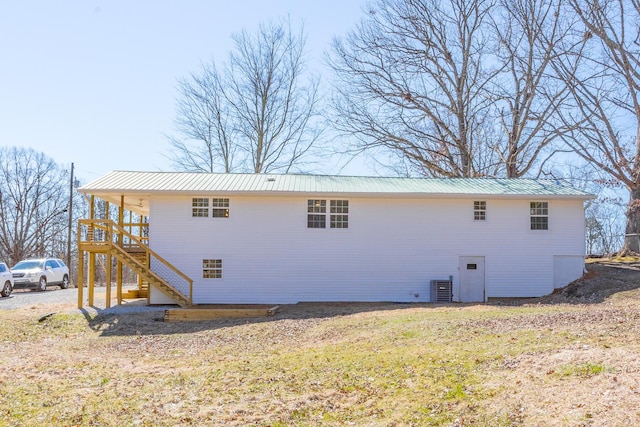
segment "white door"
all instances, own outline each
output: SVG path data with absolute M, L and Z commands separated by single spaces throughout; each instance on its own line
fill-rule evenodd
M 459 272 L 460 281 L 459 286 L 460 298 L 460 302 L 485 302 L 485 261 L 483 256 L 461 256 L 459 259 Z

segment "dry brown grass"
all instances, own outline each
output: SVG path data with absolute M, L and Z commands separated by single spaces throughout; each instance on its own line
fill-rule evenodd
M 330 304 L 301 304 L 282 307 L 273 318 L 220 320 L 197 323 L 162 323 L 162 312 L 87 316 L 58 307 L 38 307 L 0 312 L 0 340 L 5 369 L 0 370 L 0 426 L 72 425 L 137 425 L 196 426 L 203 425 L 310 426 L 314 425 L 403 426 L 441 425 L 520 426 L 623 426 L 640 424 L 640 271 L 595 265 L 590 276 L 554 295 L 534 300 L 514 300 L 474 305 Z M 59 313 L 38 323 L 39 316 L 52 310 Z

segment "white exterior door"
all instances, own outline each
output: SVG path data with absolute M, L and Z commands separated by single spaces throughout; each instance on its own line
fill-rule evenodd
M 459 259 L 460 284 L 459 282 L 460 302 L 485 302 L 485 261 L 483 256 L 461 256 Z

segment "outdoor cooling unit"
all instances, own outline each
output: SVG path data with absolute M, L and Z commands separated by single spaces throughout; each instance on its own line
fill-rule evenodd
M 452 284 L 453 280 L 453 276 L 449 276 L 449 280 L 431 280 L 431 295 L 430 302 L 451 302 L 453 294 L 453 288 Z

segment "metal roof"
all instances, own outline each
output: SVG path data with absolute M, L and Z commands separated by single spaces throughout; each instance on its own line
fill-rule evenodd
M 229 174 L 207 173 L 113 171 L 81 187 L 79 192 L 100 197 L 107 195 L 143 195 L 176 193 L 257 194 L 324 194 L 406 196 L 479 196 L 532 196 L 560 198 L 576 198 L 585 199 L 594 198 L 591 194 L 572 187 L 564 182 L 556 180 L 464 178 L 411 178 L 313 175 L 289 174 Z

